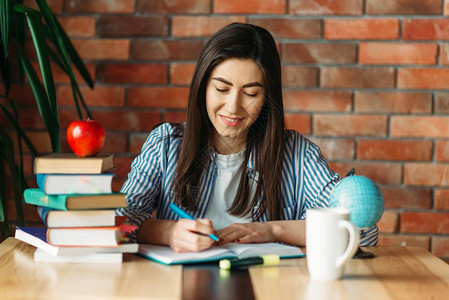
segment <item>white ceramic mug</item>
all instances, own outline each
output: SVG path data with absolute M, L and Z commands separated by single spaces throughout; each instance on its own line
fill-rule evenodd
M 306 254 L 309 273 L 312 279 L 325 280 L 334 280 L 342 278 L 345 264 L 351 259 L 357 250 L 360 239 L 359 229 L 349 222 L 350 213 L 348 209 L 342 208 L 319 208 L 315 209 L 308 209 L 306 215 Z

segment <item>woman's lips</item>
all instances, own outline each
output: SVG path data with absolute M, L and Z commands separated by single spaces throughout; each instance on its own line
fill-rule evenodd
M 232 118 L 220 115 L 221 120 L 222 120 L 225 125 L 231 127 L 235 127 L 239 125 L 243 120 L 243 118 Z

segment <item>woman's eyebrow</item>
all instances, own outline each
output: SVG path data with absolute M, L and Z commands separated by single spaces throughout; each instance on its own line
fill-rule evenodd
M 232 82 L 229 81 L 221 77 L 214 77 L 211 79 L 216 80 L 228 85 L 233 86 Z M 262 87 L 264 86 L 260 83 L 256 81 L 254 82 L 248 83 L 244 85 L 243 84 L 243 88 L 258 86 L 258 87 Z

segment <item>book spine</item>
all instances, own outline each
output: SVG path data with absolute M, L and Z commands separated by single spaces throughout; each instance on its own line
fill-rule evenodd
M 67 196 L 65 195 L 47 195 L 37 188 L 33 189 L 26 189 L 24 193 L 24 198 L 26 203 L 34 205 L 47 207 L 62 210 L 67 210 L 66 204 Z
M 47 175 L 42 173 L 38 173 L 37 175 L 36 173 L 36 179 L 37 185 L 40 189 L 41 191 L 45 192 L 45 181 L 47 177 Z

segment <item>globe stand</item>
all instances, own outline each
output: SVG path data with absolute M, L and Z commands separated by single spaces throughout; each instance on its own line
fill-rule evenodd
M 359 246 L 356 252 L 353 257 L 353 259 L 369 259 L 374 258 L 374 254 L 370 252 L 362 250 L 360 246 Z M 365 235 L 365 232 L 363 231 L 361 231 L 361 237 L 362 239 Z
M 353 257 L 353 259 L 369 259 L 374 258 L 374 254 L 373 253 L 362 250 L 359 246 L 356 252 Z

